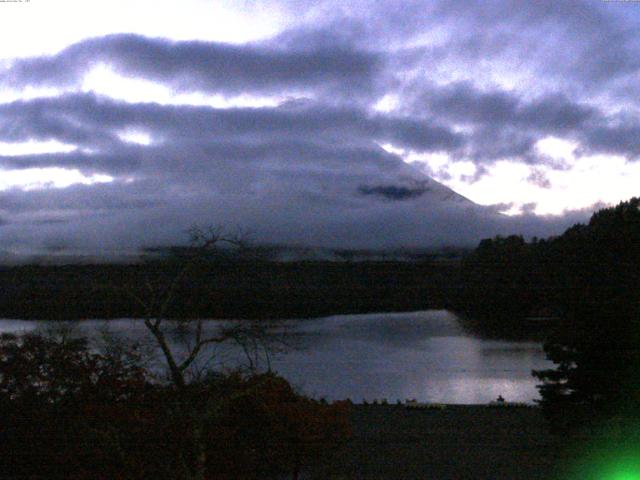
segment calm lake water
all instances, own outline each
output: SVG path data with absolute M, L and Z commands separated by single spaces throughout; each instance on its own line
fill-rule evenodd
M 317 319 L 287 321 L 276 333 L 286 332 L 285 340 L 294 348 L 270 358 L 272 369 L 284 376 L 301 391 L 314 397 L 332 400 L 349 398 L 356 402 L 386 398 L 391 402 L 413 398 L 423 401 L 466 404 L 487 403 L 501 395 L 508 401 L 531 402 L 539 396 L 530 370 L 551 367 L 538 343 L 490 340 L 479 338 L 463 330 L 457 317 L 449 311 L 424 311 L 418 312 L 335 316 Z M 93 320 L 74 323 L 79 334 L 94 336 L 106 330 L 126 341 L 147 338 L 146 331 L 141 320 Z M 239 346 L 224 345 L 209 349 L 207 368 L 231 368 L 246 360 Z M 0 320 L 0 332 L 49 328 L 51 322 Z M 177 331 L 171 336 L 174 349 L 180 349 L 188 338 Z M 230 322 L 206 321 L 207 329 L 215 329 Z

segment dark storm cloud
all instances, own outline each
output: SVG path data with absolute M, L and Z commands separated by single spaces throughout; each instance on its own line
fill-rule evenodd
M 388 0 L 383 2 L 326 0 L 308 3 L 291 0 L 283 0 L 280 4 L 288 5 L 298 18 L 310 13 L 307 22 L 277 38 L 291 45 L 309 43 L 313 45 L 352 44 L 381 47 L 411 45 L 411 56 L 431 62 L 449 63 L 459 71 L 469 67 L 471 73 L 480 63 L 484 72 L 502 62 L 511 65 L 515 73 L 533 73 L 539 81 L 524 87 L 536 89 L 547 81 L 576 90 L 603 88 L 622 79 L 633 80 L 630 76 L 637 72 L 639 67 L 637 31 L 638 10 L 627 2 L 605 2 L 586 0 L 557 1 L 541 0 L 530 2 L 519 0 L 472 0 L 460 1 Z M 430 42 L 430 33 L 436 40 Z
M 589 130 L 587 134 L 587 140 L 580 151 L 583 153 L 607 153 L 626 156 L 629 160 L 637 160 L 640 156 L 640 123 L 630 122 L 628 124 L 616 125 L 603 125 Z
M 69 222 L 68 220 L 57 218 L 44 218 L 42 219 L 34 219 L 32 222 L 33 225 L 50 225 L 65 224 Z
M 538 169 L 533 169 L 529 176 L 527 177 L 527 181 L 532 184 L 545 189 L 551 188 L 551 182 L 543 171 Z
M 134 130 L 146 131 L 163 146 L 193 143 L 205 144 L 213 142 L 223 148 L 226 142 L 263 143 L 278 143 L 284 139 L 305 139 L 314 138 L 325 143 L 371 145 L 372 141 L 389 142 L 419 151 L 434 151 L 455 149 L 463 143 L 463 136 L 455 133 L 431 119 L 373 115 L 362 109 L 332 107 L 314 104 L 296 108 L 281 107 L 216 109 L 208 107 L 182 106 L 164 106 L 156 104 L 134 104 L 113 101 L 90 94 L 67 94 L 62 96 L 0 105 L 0 141 L 48 140 L 53 139 L 94 149 L 112 150 L 120 147 L 119 133 Z M 103 161 L 126 165 L 127 156 L 132 164 L 139 163 L 140 150 L 130 149 L 125 155 L 109 154 L 110 158 Z M 33 164 L 39 159 L 25 158 L 11 161 L 15 167 L 18 163 Z M 82 161 L 78 154 L 67 157 L 69 162 Z M 39 161 L 46 162 L 51 158 L 42 157 Z M 246 151 L 248 157 L 255 156 Z
M 537 206 L 537 202 L 530 202 L 526 203 L 521 206 L 521 210 L 524 215 L 528 215 L 535 214 L 535 210 Z
M 608 43 L 610 55 L 633 46 L 625 29 L 618 26 L 611 12 L 582 1 L 566 7 L 555 2 L 541 2 L 544 6 L 505 1 L 453 3 L 435 2 L 426 9 L 423 2 L 386 2 L 373 5 L 360 1 L 349 7 L 330 1 L 313 5 L 323 16 L 261 44 L 229 45 L 207 42 L 175 42 L 132 35 L 113 35 L 80 42 L 53 56 L 17 61 L 4 77 L 20 85 L 43 82 L 73 83 L 92 65 L 107 62 L 126 75 L 165 83 L 179 89 L 256 94 L 271 88 L 302 88 L 315 93 L 331 91 L 358 97 L 364 84 L 371 95 L 394 89 L 404 91 L 406 70 L 428 67 L 414 51 L 444 49 L 448 54 L 428 60 L 454 63 L 472 71 L 479 58 L 499 64 L 506 53 L 520 49 L 533 67 L 567 66 L 555 56 L 565 53 L 582 56 L 585 44 L 597 48 L 602 39 L 617 40 L 615 52 Z M 558 91 L 546 91 L 543 83 L 518 91 L 507 91 L 497 86 L 480 88 L 469 79 L 436 88 L 417 79 L 408 91 L 423 90 L 417 101 L 413 93 L 402 106 L 413 104 L 410 115 L 390 119 L 388 115 L 370 116 L 362 122 L 362 112 L 351 112 L 338 105 L 345 97 L 322 97 L 336 108 L 325 113 L 314 109 L 277 117 L 271 113 L 248 109 L 224 117 L 192 112 L 165 116 L 167 122 L 186 126 L 181 133 L 187 135 L 191 124 L 198 136 L 200 129 L 217 125 L 222 136 L 238 131 L 249 115 L 253 124 L 269 123 L 275 135 L 285 131 L 288 122 L 296 122 L 302 131 L 306 121 L 310 129 L 322 124 L 325 132 L 338 132 L 347 123 L 379 141 L 388 142 L 419 151 L 440 150 L 481 162 L 505 158 L 521 159 L 529 163 L 544 163 L 545 159 L 533 150 L 535 143 L 546 135 L 580 137 L 591 133 L 597 137 L 610 123 L 598 108 L 570 95 L 575 92 L 558 83 Z M 389 48 L 389 42 L 412 41 L 415 36 L 444 25 L 449 32 L 445 42 L 435 47 Z M 542 52 L 532 48 L 527 32 L 535 33 L 542 27 L 547 32 L 543 41 L 564 40 L 562 47 Z M 50 131 L 70 129 L 58 116 L 42 126 Z M 612 151 L 606 141 L 585 139 L 593 151 Z M 67 134 L 69 143 L 77 143 L 92 132 L 77 129 Z M 466 136 L 452 130 L 447 122 L 472 125 L 472 131 Z M 635 156 L 636 144 L 630 149 L 617 145 L 618 152 Z M 462 37 L 474 45 L 473 59 L 469 60 L 469 45 L 458 44 Z M 141 108 L 132 113 L 143 123 L 149 120 Z M 425 109 L 430 109 L 439 121 L 424 120 Z M 510 40 L 500 48 L 491 39 L 496 36 Z M 293 2 L 293 9 L 304 14 L 306 6 Z M 110 119 L 102 108 L 94 114 Z M 345 137 L 353 132 L 347 127 Z
M 449 117 L 457 122 L 491 125 L 498 128 L 506 126 L 525 129 L 533 129 L 547 132 L 562 133 L 582 128 L 596 113 L 593 108 L 572 101 L 562 94 L 547 95 L 526 101 L 502 90 L 482 91 L 467 82 L 451 84 L 444 88 L 426 95 L 425 101 L 436 114 Z
M 56 55 L 15 61 L 11 68 L 3 76 L 5 81 L 13 85 L 66 86 L 78 85 L 82 80 L 83 75 L 96 65 L 106 64 L 122 75 L 143 78 L 168 85 L 180 91 L 198 91 L 233 93 L 253 92 L 276 93 L 289 89 L 306 90 L 321 87 L 363 88 L 370 87 L 380 63 L 380 58 L 375 53 L 339 48 L 308 50 L 285 50 L 257 45 L 238 46 L 219 43 L 195 41 L 176 42 L 158 38 L 153 39 L 131 34 L 118 34 L 83 41 L 67 48 Z
M 480 180 L 485 176 L 489 174 L 488 169 L 484 165 L 480 165 L 476 167 L 474 174 L 468 175 L 461 175 L 460 178 L 463 181 L 467 183 L 474 183 Z
M 58 213 L 65 212 L 64 215 L 71 214 L 85 214 L 90 215 L 99 211 L 104 212 L 125 209 L 144 209 L 166 204 L 167 199 L 163 198 L 167 190 L 163 189 L 154 190 L 148 186 L 137 185 L 135 189 L 121 184 L 100 184 L 98 185 L 76 185 L 63 189 L 37 190 L 30 191 L 10 190 L 0 192 L 0 210 L 6 210 L 13 214 L 26 215 L 45 212 L 52 210 Z
M 456 124 L 469 126 L 471 130 L 457 146 L 463 145 L 464 157 L 479 162 L 489 162 L 506 158 L 516 159 L 525 163 L 545 165 L 555 169 L 565 169 L 564 163 L 541 154 L 535 150 L 536 142 L 550 135 L 579 142 L 583 146 L 575 151 L 580 155 L 604 153 L 623 155 L 630 160 L 636 160 L 640 154 L 640 118 L 633 114 L 627 115 L 609 114 L 585 101 L 571 100 L 564 94 L 551 93 L 526 100 L 523 95 L 496 88 L 486 91 L 480 89 L 467 82 L 458 82 L 442 87 L 425 86 L 425 91 L 419 95 L 412 108 L 415 113 L 428 111 L 446 125 L 445 118 Z M 455 155 L 457 151 L 452 148 L 450 152 Z
M 526 2 L 518 0 L 472 0 L 463 2 L 436 2 L 435 12 L 431 12 L 432 23 L 441 24 L 448 21 L 451 28 L 451 40 L 446 46 L 449 50 L 454 49 L 457 55 L 469 58 L 479 58 L 483 61 L 503 61 L 523 70 L 534 70 L 541 83 L 551 80 L 559 86 L 567 86 L 568 90 L 597 89 L 637 72 L 640 66 L 636 31 L 632 23 L 627 22 L 628 18 L 638 18 L 637 10 L 609 2 L 598 2 L 583 0 L 560 2 L 553 0 Z M 533 83 L 530 88 L 539 88 Z M 417 24 L 420 17 L 414 17 Z
M 492 204 L 485 207 L 489 210 L 497 214 L 503 212 L 505 212 L 509 210 L 515 206 L 515 202 L 502 202 L 500 203 Z
M 425 194 L 429 188 L 424 185 L 420 185 L 415 187 L 411 187 L 395 185 L 378 185 L 374 186 L 366 185 L 362 185 L 358 187 L 358 192 L 362 195 L 367 195 L 378 196 L 388 200 L 397 201 L 407 200 L 417 198 Z
M 462 2 L 439 1 L 426 3 L 422 1 L 342 2 L 328 0 L 314 3 L 312 11 L 319 12 L 307 24 L 281 36 L 286 41 L 330 46 L 333 42 L 372 46 L 380 51 L 392 44 L 392 53 L 386 60 L 394 74 L 388 88 L 400 94 L 401 108 L 418 117 L 431 105 L 439 119 L 471 126 L 470 140 L 463 154 L 475 161 L 483 162 L 506 158 L 541 164 L 550 160 L 532 150 L 536 142 L 547 135 L 583 141 L 586 153 L 618 153 L 634 160 L 639 149 L 629 122 L 638 124 L 638 119 L 623 121 L 621 127 L 606 111 L 609 103 L 625 108 L 633 104 L 637 111 L 640 94 L 640 45 L 637 34 L 640 10 L 627 3 L 582 1 L 560 2 L 553 0 L 526 2 L 515 0 L 473 0 Z M 495 82 L 505 77 L 512 87 L 505 89 Z M 290 2 L 298 12 L 305 7 L 296 1 Z M 550 162 L 553 168 L 563 167 Z
M 518 159 L 526 163 L 538 163 L 558 167 L 551 159 L 543 157 L 534 149 L 537 141 L 549 135 L 565 138 L 589 140 L 603 126 L 610 122 L 601 111 L 584 103 L 570 100 L 566 95 L 553 93 L 540 96 L 530 99 L 525 99 L 519 94 L 502 89 L 482 90 L 466 81 L 453 83 L 443 87 L 426 86 L 424 92 L 418 96 L 412 108 L 414 112 L 430 111 L 432 115 L 440 119 L 446 119 L 458 125 L 465 125 L 472 129 L 465 140 L 464 156 L 478 162 L 489 162 L 507 158 Z M 600 147 L 594 145 L 594 151 Z
M 57 167 L 77 169 L 90 174 L 95 173 L 115 174 L 117 175 L 135 171 L 141 166 L 141 159 L 144 155 L 140 149 L 132 148 L 123 148 L 117 153 L 87 153 L 75 151 L 68 153 L 57 153 L 35 154 L 15 156 L 0 156 L 0 167 L 8 169 L 23 169 Z

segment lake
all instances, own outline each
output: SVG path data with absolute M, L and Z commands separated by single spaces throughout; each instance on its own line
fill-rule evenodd
M 507 401 L 530 402 L 537 398 L 536 381 L 531 375 L 531 370 L 549 368 L 552 364 L 547 361 L 540 343 L 482 339 L 464 330 L 455 314 L 443 309 L 418 312 L 347 315 L 284 322 L 274 334 L 286 333 L 285 339 L 293 346 L 285 353 L 275 354 L 270 357 L 271 368 L 286 378 L 301 391 L 316 398 L 333 400 L 349 398 L 355 402 L 385 398 L 391 402 L 413 398 L 425 402 L 468 404 L 486 403 L 502 395 Z M 140 320 L 123 319 L 106 321 L 96 320 L 73 322 L 79 334 L 94 335 L 106 328 L 115 336 L 120 336 L 128 341 L 146 338 L 146 329 Z M 241 349 L 233 344 L 209 349 L 207 368 L 232 368 L 245 360 Z M 0 320 L 0 332 L 50 328 L 53 322 Z M 172 336 L 172 347 L 179 349 L 188 338 L 175 331 Z M 206 321 L 207 329 L 215 329 L 230 322 Z

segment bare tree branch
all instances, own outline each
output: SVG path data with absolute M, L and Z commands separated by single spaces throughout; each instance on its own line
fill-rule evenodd
M 196 325 L 194 342 L 187 347 L 186 357 L 182 361 L 178 360 L 167 339 L 163 323 L 168 317 L 169 310 L 175 301 L 178 291 L 180 287 L 198 264 L 209 259 L 211 253 L 218 252 L 220 248 L 233 248 L 240 251 L 245 248 L 247 234 L 238 229 L 238 233 L 232 234 L 226 233 L 224 229 L 212 226 L 206 227 L 195 225 L 188 230 L 189 246 L 186 259 L 182 259 L 182 264 L 177 271 L 170 277 L 165 285 L 156 285 L 147 277 L 143 283 L 146 290 L 145 298 L 137 293 L 138 289 L 134 287 L 125 289 L 125 294 L 131 298 L 144 310 L 144 324 L 154 338 L 164 357 L 173 383 L 178 388 L 182 388 L 186 385 L 185 372 L 191 367 L 207 345 L 217 343 L 222 343 L 231 337 L 223 333 L 203 338 L 203 320 L 195 320 Z

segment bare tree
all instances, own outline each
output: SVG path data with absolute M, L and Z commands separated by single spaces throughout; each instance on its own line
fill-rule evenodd
M 126 294 L 135 300 L 144 312 L 144 324 L 162 353 L 172 382 L 177 389 L 183 389 L 187 383 L 186 373 L 208 345 L 221 343 L 230 339 L 221 331 L 205 331 L 203 319 L 182 320 L 188 322 L 193 334 L 193 339 L 182 359 L 172 348 L 168 337 L 172 326 L 168 320 L 168 311 L 176 299 L 177 292 L 182 283 L 192 274 L 195 267 L 223 248 L 243 249 L 246 243 L 241 234 L 227 234 L 221 228 L 193 226 L 188 232 L 191 244 L 183 258 L 179 258 L 178 267 L 162 284 L 155 284 L 147 278 L 144 285 L 145 294 L 137 294 L 137 288 L 131 286 L 126 289 Z
M 144 313 L 144 325 L 160 350 L 171 380 L 179 395 L 184 393 L 184 402 L 190 402 L 187 390 L 189 380 L 188 373 L 191 367 L 197 367 L 197 361 L 213 345 L 232 342 L 240 346 L 245 353 L 250 369 L 258 368 L 259 353 L 269 358 L 270 348 L 275 351 L 277 343 L 267 335 L 274 325 L 270 322 L 233 322 L 222 328 L 207 328 L 203 319 L 177 320 L 184 348 L 179 351 L 171 341 L 176 335 L 176 323 L 168 318 L 169 311 L 176 300 L 180 288 L 194 272 L 197 266 L 233 251 L 238 255 L 246 250 L 246 233 L 230 234 L 219 228 L 194 226 L 189 230 L 190 246 L 177 260 L 176 267 L 160 282 L 154 282 L 148 278 L 144 281 L 143 294 L 138 286 L 129 286 L 125 293 L 136 301 Z M 212 404 L 198 410 L 187 404 L 178 407 L 177 414 L 191 423 L 191 432 L 194 447 L 192 468 L 186 468 L 185 478 L 200 479 L 205 478 L 206 446 L 204 442 L 204 426 L 206 419 L 221 409 L 212 399 Z M 270 359 L 266 363 L 270 368 Z
M 247 362 L 247 366 L 250 371 L 259 371 L 263 360 L 268 373 L 272 371 L 271 359 L 272 355 L 289 351 L 295 348 L 288 334 L 285 322 L 265 321 L 258 322 L 235 322 L 227 326 L 222 329 L 222 335 L 240 348 L 243 352 Z

